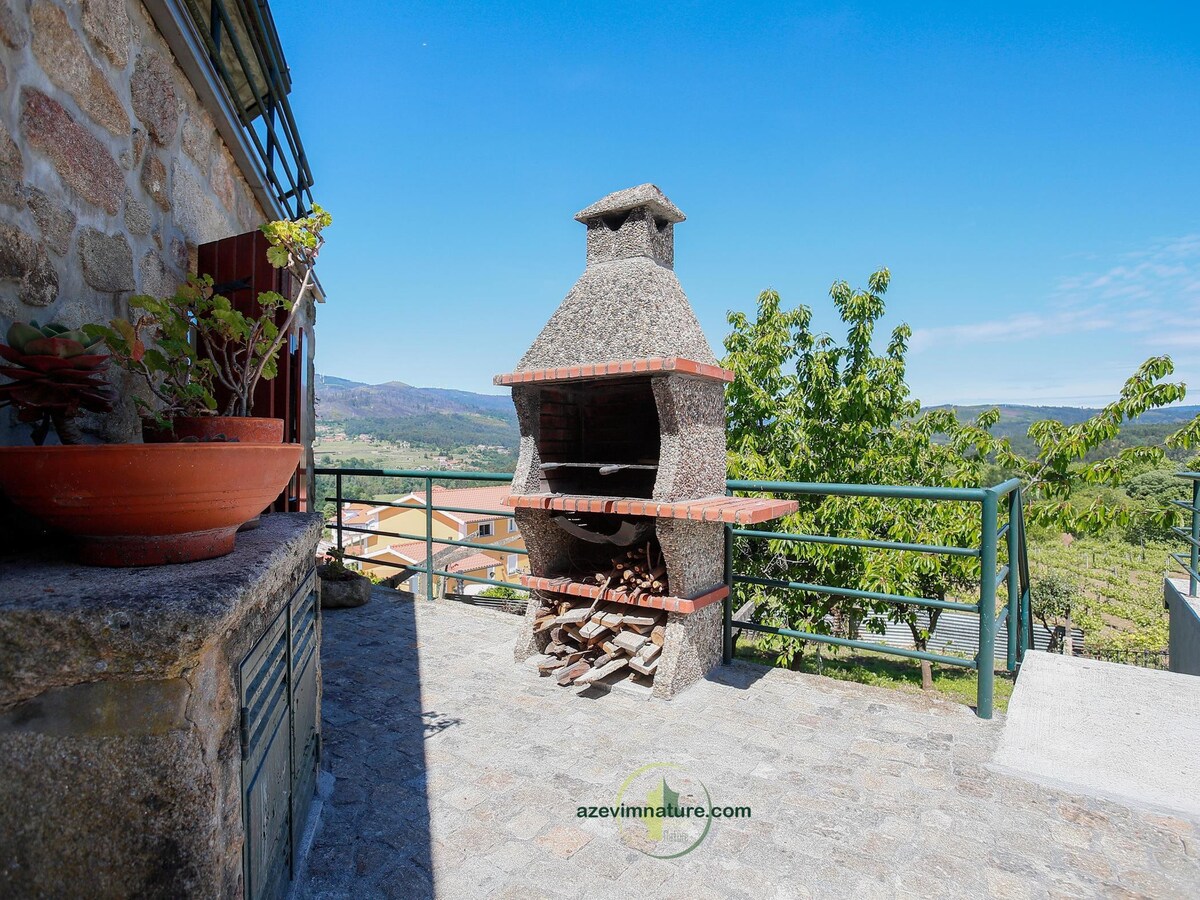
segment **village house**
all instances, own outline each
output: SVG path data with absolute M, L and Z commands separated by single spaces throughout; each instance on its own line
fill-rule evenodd
M 434 594 L 478 594 L 490 586 L 471 577 L 519 585 L 519 576 L 529 572 L 523 537 L 501 502 L 509 490 L 507 485 L 452 489 L 435 486 L 432 525 L 434 568 L 460 577 L 434 576 Z M 412 492 L 387 503 L 350 503 L 343 506 L 343 547 L 348 557 L 357 559 L 364 573 L 385 579 L 420 594 L 425 591 L 424 575 L 411 570 L 425 567 L 427 547 L 424 537 L 427 519 L 425 491 Z M 496 551 L 436 543 L 440 539 L 495 545 Z M 495 509 L 495 513 L 441 510 L 439 506 L 457 509 Z M 409 540 L 394 535 L 420 535 L 422 540 Z M 336 528 L 336 518 L 327 523 L 330 528 Z M 348 530 L 352 528 L 381 533 Z

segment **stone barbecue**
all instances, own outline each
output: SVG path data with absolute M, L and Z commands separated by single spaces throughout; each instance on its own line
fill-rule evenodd
M 521 434 L 519 458 L 509 499 L 529 551 L 531 574 L 522 580 L 533 592 L 516 655 L 566 685 L 609 684 L 623 680 L 653 688 L 654 695 L 667 698 L 707 674 L 721 659 L 721 602 L 728 594 L 723 571 L 725 525 L 762 522 L 794 511 L 795 502 L 727 497 L 724 386 L 734 376 L 718 364 L 674 272 L 673 229 L 685 216 L 655 185 L 647 184 L 612 193 L 574 216 L 587 227 L 587 268 L 512 373 L 495 377 L 496 384 L 511 386 Z

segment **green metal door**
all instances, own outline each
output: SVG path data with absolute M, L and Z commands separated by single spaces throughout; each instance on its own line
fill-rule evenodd
M 243 822 L 246 831 L 243 858 L 245 896 L 252 899 L 285 897 L 294 872 L 296 855 L 315 789 L 319 742 L 319 723 L 317 713 L 318 612 L 314 575 L 308 576 L 240 665 Z

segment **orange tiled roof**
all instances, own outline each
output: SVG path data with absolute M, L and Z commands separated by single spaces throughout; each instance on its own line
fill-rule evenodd
M 446 506 L 481 509 L 496 509 L 496 515 L 472 513 L 446 513 L 466 522 L 488 521 L 502 516 L 507 510 L 502 502 L 511 492 L 511 484 L 498 483 L 493 485 L 460 489 L 448 489 L 434 486 L 434 507 Z M 423 505 L 426 501 L 425 492 L 411 492 Z
M 495 559 L 482 552 L 478 552 L 448 565 L 447 571 L 467 573 L 482 569 L 499 566 L 501 564 Z

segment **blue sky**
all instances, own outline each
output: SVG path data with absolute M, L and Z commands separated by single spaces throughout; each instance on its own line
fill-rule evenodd
M 811 304 L 822 329 L 838 328 L 826 290 L 836 278 L 860 285 L 878 265 L 892 269 L 888 326 L 906 320 L 915 330 L 908 381 L 922 401 L 1096 404 L 1106 401 L 1145 356 L 1166 352 L 1200 395 L 1200 108 L 1200 11 L 1197 4 L 1011 4 L 401 3 L 288 1 L 272 7 L 293 74 L 293 104 L 317 182 L 315 195 L 336 217 L 319 268 L 330 299 L 319 311 L 317 371 L 370 382 L 389 381 L 492 392 L 491 375 L 510 370 L 583 269 L 584 230 L 572 213 L 613 190 L 652 180 L 689 216 L 676 230 L 676 270 L 718 355 L 728 309 L 752 310 L 758 291 L 775 287 L 788 305 Z

